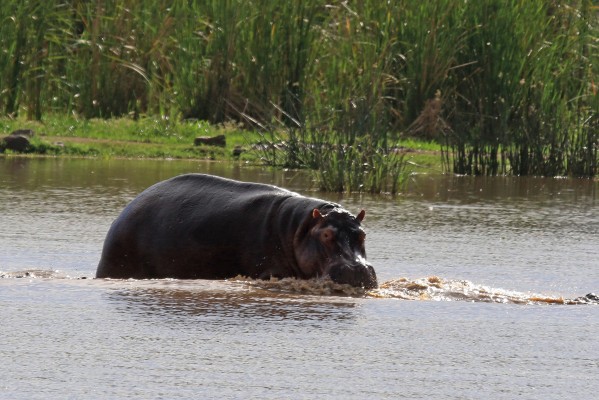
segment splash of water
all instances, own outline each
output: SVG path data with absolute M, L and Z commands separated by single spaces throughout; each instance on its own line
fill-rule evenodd
M 434 276 L 412 280 L 401 278 L 387 281 L 381 284 L 378 289 L 368 290 L 338 284 L 326 279 L 319 279 L 303 280 L 292 278 L 265 280 L 248 280 L 242 277 L 237 277 L 233 280 L 250 286 L 275 291 L 307 294 L 314 295 L 334 295 L 379 298 L 395 298 L 407 300 L 444 301 L 463 301 L 512 304 L 599 304 L 599 296 L 592 294 L 572 299 L 513 291 L 475 284 L 465 280 L 449 280 Z
M 272 277 L 268 280 L 255 280 L 240 276 L 228 280 L 259 289 L 263 289 L 278 292 L 294 293 L 312 295 L 334 295 L 360 297 L 364 296 L 368 292 L 361 288 L 357 288 L 346 284 L 338 284 L 329 279 L 307 279 L 285 278 L 281 279 Z
M 475 284 L 466 280 L 449 280 L 434 276 L 412 280 L 402 278 L 388 281 L 380 285 L 379 289 L 370 294 L 376 297 L 399 298 L 413 300 L 452 301 L 463 301 L 497 303 L 528 304 L 548 303 L 553 304 L 568 304 L 572 301 L 564 298 L 541 295 L 533 295 L 521 292 L 513 291 Z
M 466 280 L 449 280 L 434 276 L 412 280 L 402 278 L 388 281 L 384 283 L 377 289 L 368 293 L 374 297 L 399 298 L 413 300 L 452 301 L 462 301 L 496 303 L 515 304 L 599 304 L 599 297 L 592 293 L 579 297 L 571 299 L 540 294 L 533 294 L 490 287 L 485 285 L 478 285 Z
M 0 271 L 0 278 L 32 278 L 55 279 L 53 278 L 59 279 L 70 278 L 68 275 L 64 274 L 57 270 L 45 269 L 29 269 L 27 270 L 6 272 Z
M 513 291 L 476 284 L 466 280 L 457 280 L 445 279 L 435 276 L 416 279 L 399 278 L 390 280 L 383 283 L 377 289 L 367 290 L 333 282 L 329 279 L 311 279 L 307 280 L 293 278 L 257 280 L 239 276 L 226 280 L 232 285 L 238 285 L 272 292 L 324 296 L 344 296 L 374 298 L 394 298 L 408 300 L 441 301 L 463 301 L 514 304 L 599 304 L 599 296 L 592 293 L 576 298 L 569 298 L 550 296 Z M 24 271 L 6 272 L 0 271 L 0 278 L 77 279 L 86 279 L 85 277 L 73 278 L 59 271 L 52 270 L 33 269 Z M 174 280 L 158 280 L 154 283 L 169 282 Z M 193 281 L 186 281 L 189 285 L 193 285 Z

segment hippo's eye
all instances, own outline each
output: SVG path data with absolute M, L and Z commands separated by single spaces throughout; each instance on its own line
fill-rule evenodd
M 335 232 L 333 229 L 329 228 L 324 228 L 326 229 L 323 229 L 320 235 L 321 237 L 321 241 L 324 243 L 328 243 L 326 244 L 333 242 L 335 238 Z
M 358 235 L 358 243 L 362 244 L 363 242 L 364 244 L 366 236 L 365 232 L 361 231 L 360 231 Z

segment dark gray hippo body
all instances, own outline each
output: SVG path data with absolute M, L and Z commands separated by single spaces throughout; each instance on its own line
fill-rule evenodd
M 220 279 L 241 275 L 254 278 L 287 277 L 309 278 L 328 276 L 335 282 L 370 288 L 378 286 L 374 269 L 365 261 L 364 232 L 360 226 L 364 212 L 355 217 L 336 204 L 304 196 L 270 185 L 247 183 L 201 174 L 187 174 L 158 183 L 143 192 L 128 205 L 113 223 L 107 235 L 97 273 L 96 278 L 141 278 Z

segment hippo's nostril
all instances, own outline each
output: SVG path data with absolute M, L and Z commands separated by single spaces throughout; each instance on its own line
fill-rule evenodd
M 378 283 L 375 271 L 372 265 L 368 264 L 367 267 L 368 282 L 363 286 L 367 289 L 374 289 L 378 287 Z

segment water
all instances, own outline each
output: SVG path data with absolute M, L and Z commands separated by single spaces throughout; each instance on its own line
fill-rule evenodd
M 226 399 L 333 398 L 541 399 L 594 398 L 599 389 L 598 305 L 548 305 L 527 300 L 535 297 L 568 299 L 599 291 L 599 183 L 586 180 L 417 176 L 404 196 L 328 195 L 308 191 L 309 180 L 304 174 L 213 163 L 184 162 L 29 159 L 0 158 L 0 275 L 0 377 L 0 399 L 81 398 L 221 398 Z M 366 208 L 367 251 L 384 289 L 368 293 L 348 293 L 321 282 L 176 281 L 108 281 L 78 278 L 93 277 L 107 228 L 128 201 L 147 186 L 183 172 L 206 172 L 240 179 L 273 183 L 307 194 L 338 201 L 354 212 Z

